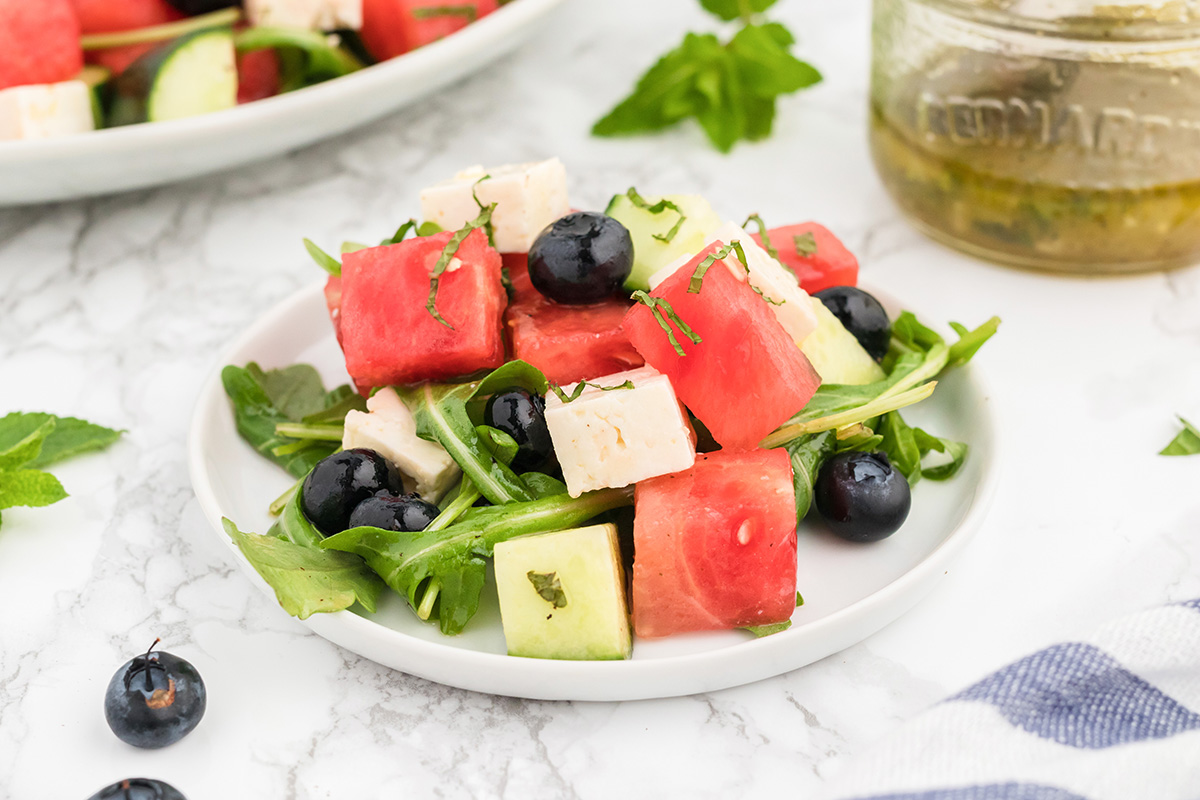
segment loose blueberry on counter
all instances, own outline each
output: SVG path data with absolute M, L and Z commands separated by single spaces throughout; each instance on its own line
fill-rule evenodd
M 873 296 L 857 287 L 838 286 L 826 289 L 814 294 L 847 329 L 876 361 L 881 361 L 887 353 L 891 336 L 891 323 L 881 303 Z
M 847 452 L 830 457 L 820 469 L 814 487 L 814 499 L 817 510 L 833 532 L 844 539 L 856 542 L 874 542 L 889 536 L 901 527 L 909 513 L 911 505 L 910 487 L 904 476 L 892 467 L 886 453 Z
M 127 743 L 140 748 L 160 748 L 174 743 L 192 731 L 203 717 L 206 706 L 206 689 L 198 672 L 190 662 L 169 653 L 152 651 L 157 639 L 146 654 L 134 658 L 117 671 L 108 685 L 104 703 L 105 717 L 114 734 Z
M 87 800 L 187 800 L 184 795 L 168 783 L 156 779 L 138 778 L 132 778 L 119 781 L 104 788 L 92 796 Z
M 544 416 L 545 400 L 541 395 L 532 394 L 518 387 L 510 387 L 491 396 L 486 404 L 484 420 L 486 425 L 496 428 L 513 438 L 519 449 L 510 466 L 515 472 L 520 473 L 539 468 L 548 462 L 553 452 L 553 445 Z
M 576 305 L 601 302 L 614 295 L 629 276 L 633 262 L 633 243 L 629 231 L 617 220 L 596 212 L 573 212 L 557 220 L 542 231 L 532 245 L 528 255 L 528 270 L 533 285 L 541 294 L 559 303 Z
M 363 448 L 356 448 L 336 453 L 320 461 L 305 479 L 302 486 L 301 509 L 307 519 L 324 535 L 330 536 L 348 529 L 351 512 L 363 501 L 380 492 L 398 496 L 402 490 L 402 478 L 397 468 L 375 451 Z
M 423 500 L 417 495 L 413 493 L 397 496 L 380 493 L 365 499 L 356 506 L 349 518 L 349 528 L 366 526 L 401 532 L 421 532 L 440 514 L 437 506 Z

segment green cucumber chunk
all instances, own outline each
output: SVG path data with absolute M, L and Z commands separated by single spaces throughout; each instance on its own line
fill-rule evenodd
M 665 200 L 677 207 L 679 211 L 667 208 L 658 213 L 653 213 L 639 206 L 625 193 L 613 197 L 604 213 L 620 222 L 630 231 L 634 247 L 634 263 L 629 277 L 624 284 L 629 291 L 649 290 L 649 278 L 657 271 L 686 255 L 692 255 L 702 249 L 714 231 L 721 226 L 722 221 L 703 197 L 696 195 L 670 195 L 644 197 L 645 203 L 653 205 Z M 669 233 L 679 221 L 681 212 L 685 219 L 673 236 Z M 669 236 L 671 241 L 663 240 Z
M 237 69 L 232 31 L 226 28 L 204 30 L 172 40 L 140 57 L 116 79 L 109 123 L 114 126 L 184 118 L 234 107 L 237 103 Z

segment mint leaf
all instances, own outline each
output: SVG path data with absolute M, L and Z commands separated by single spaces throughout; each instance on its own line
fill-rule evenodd
M 556 572 L 540 573 L 533 571 L 528 571 L 526 576 L 539 595 L 556 609 L 566 607 L 568 603 L 566 596 Z
M 104 449 L 118 440 L 124 431 L 102 426 L 72 417 L 55 417 L 56 423 L 52 431 L 46 438 L 41 449 L 41 454 L 27 465 L 32 468 L 42 468 L 79 455 Z
M 794 57 L 787 49 L 795 42 L 790 33 L 781 24 L 747 25 L 733 37 L 728 46 L 745 90 L 760 98 L 773 99 L 779 95 L 791 93 L 818 83 L 822 78 L 820 72 L 807 63 Z
M 251 565 L 274 590 L 278 601 L 286 612 L 303 620 L 313 614 L 340 611 L 359 603 L 369 612 L 375 612 L 383 584 L 366 566 L 361 558 L 350 554 L 300 545 L 285 539 L 242 532 L 229 519 L 222 519 L 225 530 Z
M 1184 429 L 1158 454 L 1166 456 L 1177 456 L 1196 455 L 1200 454 L 1200 430 L 1186 419 L 1179 417 Z
M 707 62 L 720 56 L 722 50 L 719 40 L 712 34 L 700 35 L 689 33 L 679 47 L 667 53 L 646 72 L 638 82 L 633 92 L 593 126 L 592 133 L 598 136 L 613 136 L 650 132 L 663 129 L 696 114 L 705 102 L 696 87 L 697 76 Z
M 57 422 L 56 418 L 48 414 L 29 414 L 13 413 L 0 420 L 0 470 L 17 468 L 30 463 L 40 456 L 46 439 L 53 431 Z
M 775 4 L 776 0 L 700 0 L 700 4 L 704 9 L 726 21 L 730 21 L 756 13 L 761 13 Z
M 57 502 L 68 496 L 61 484 L 54 476 L 49 473 L 34 469 L 18 469 L 12 470 L 0 471 L 0 510 L 15 507 L 44 507 Z

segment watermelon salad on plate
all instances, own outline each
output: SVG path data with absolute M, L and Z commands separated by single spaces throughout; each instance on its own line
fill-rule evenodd
M 309 364 L 230 363 L 220 373 L 238 435 L 296 481 L 279 498 L 263 497 L 276 521 L 265 533 L 246 532 L 226 517 L 224 531 L 290 614 L 303 618 L 349 609 L 370 618 L 386 591 L 398 593 L 414 615 L 450 637 L 498 623 L 509 656 L 574 660 L 628 660 L 637 642 L 699 632 L 744 629 L 747 639 L 780 633 L 803 611 L 805 586 L 797 584 L 797 537 L 835 535 L 869 551 L 881 540 L 904 537 L 910 509 L 922 503 L 923 482 L 952 480 L 971 456 L 970 444 L 907 423 L 906 409 L 931 397 L 944 373 L 966 364 L 999 327 L 994 317 L 973 330 L 953 322 L 951 341 L 907 312 L 892 314 L 857 284 L 858 263 L 832 232 L 812 222 L 771 228 L 755 213 L 737 225 L 697 195 L 642 195 L 635 187 L 615 195 L 603 213 L 570 209 L 563 164 L 550 161 L 467 170 L 420 193 L 421 213 L 376 245 L 346 241 L 336 257 L 307 239 L 308 252 L 328 273 L 323 297 L 351 384 L 328 390 Z M 499 620 L 477 613 L 486 594 L 499 604 Z
M 505 0 L 151 0 L 0 0 L 0 141 L 43 139 L 138 123 L 178 119 L 226 109 L 320 83 L 406 53 L 451 34 L 496 10 Z

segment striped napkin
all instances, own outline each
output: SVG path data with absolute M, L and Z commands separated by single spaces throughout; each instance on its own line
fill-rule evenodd
M 839 800 L 1200 800 L 1200 599 L 1122 617 L 1079 641 L 1057 644 L 1014 662 L 916 717 L 870 750 L 848 761 L 832 783 L 830 797 Z

